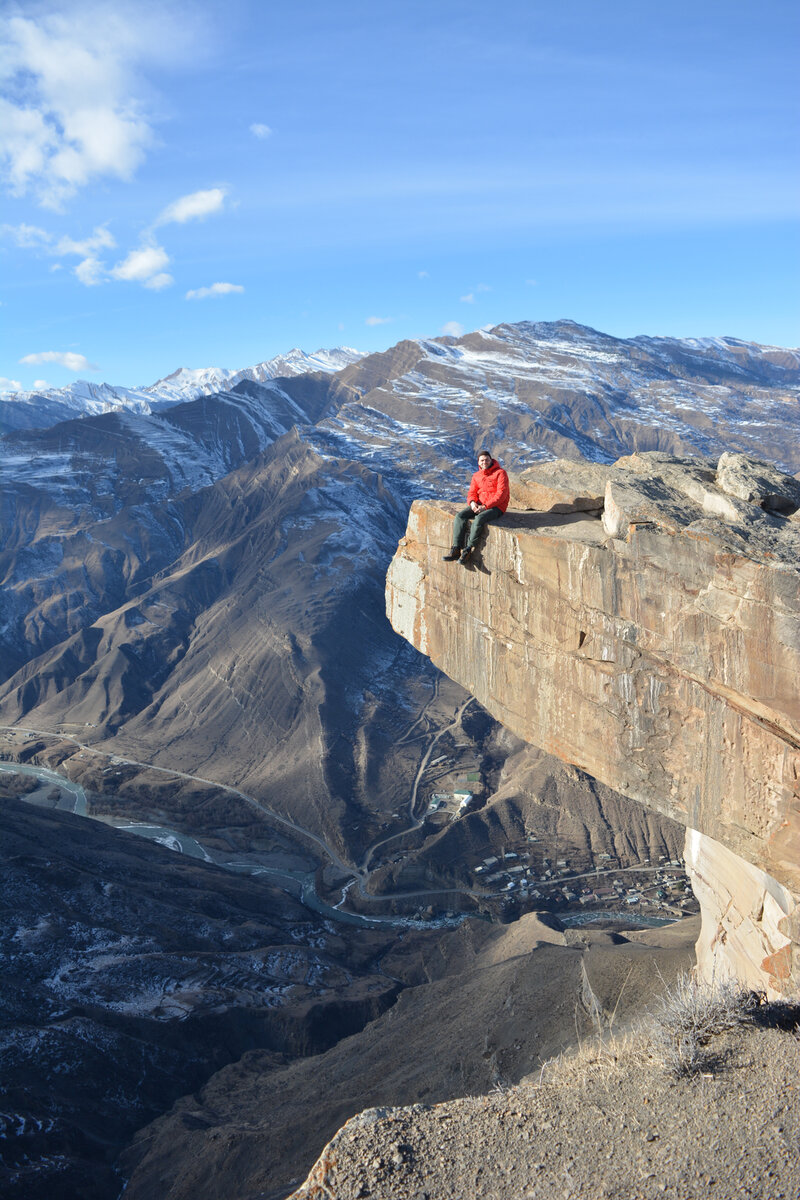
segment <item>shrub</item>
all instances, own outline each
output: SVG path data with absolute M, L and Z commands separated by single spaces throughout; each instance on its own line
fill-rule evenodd
M 703 983 L 684 973 L 665 991 L 651 1015 L 649 1038 L 654 1057 L 674 1076 L 687 1076 L 713 1065 L 718 1056 L 708 1047 L 713 1038 L 751 1020 L 764 997 L 734 981 L 717 984 Z

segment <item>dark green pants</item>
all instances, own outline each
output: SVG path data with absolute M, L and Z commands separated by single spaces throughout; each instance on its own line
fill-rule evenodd
M 488 523 L 496 521 L 504 515 L 498 507 L 489 508 L 475 514 L 469 506 L 459 512 L 454 519 L 453 534 L 453 545 L 463 549 L 465 543 L 470 548 L 474 548 L 484 528 Z

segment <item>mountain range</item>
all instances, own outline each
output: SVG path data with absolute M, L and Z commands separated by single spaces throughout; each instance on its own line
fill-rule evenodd
M 318 937 L 328 965 L 355 961 L 363 927 L 335 926 L 344 943 L 328 940 L 347 897 L 349 909 L 407 920 L 420 908 L 475 910 L 461 863 L 535 835 L 554 848 L 629 864 L 650 856 L 673 859 L 681 840 L 674 825 L 525 748 L 393 632 L 384 615 L 384 577 L 412 501 L 421 495 L 461 500 L 478 450 L 485 446 L 513 472 L 555 456 L 606 462 L 638 449 L 707 457 L 736 449 L 800 472 L 800 352 L 729 339 L 615 338 L 569 321 L 505 324 L 459 337 L 408 340 L 371 356 L 346 349 L 286 358 L 236 372 L 178 371 L 152 387 L 7 399 L 0 406 L 0 717 L 0 755 L 57 769 L 84 789 L 90 814 L 110 824 L 164 827 L 162 842 L 191 836 L 209 861 L 193 868 L 213 894 L 219 866 L 264 873 L 293 898 L 291 906 L 264 891 L 265 923 L 245 949 L 287 938 Z M 463 819 L 435 827 L 422 822 L 420 803 L 440 755 L 479 776 L 490 803 Z M 46 955 L 28 977 L 24 1023 L 31 1026 L 56 967 Z M 169 957 L 168 924 L 149 902 L 130 920 Z M 112 845 L 85 837 L 86 866 L 102 892 Z M 47 854 L 21 849 L 41 871 L 68 843 L 41 827 Z M 367 983 L 353 975 L 354 989 L 391 994 L 376 951 Z M 24 929 L 58 906 L 49 891 L 28 898 Z M 234 1060 L 244 1042 L 225 1032 L 229 1051 L 210 1064 L 193 1052 L 192 1071 Z M 309 932 L 306 908 L 311 876 L 326 919 Z M 100 897 L 92 923 L 117 935 L 119 918 Z M 155 1079 L 164 1053 L 161 1027 L 145 1035 Z M 233 915 L 255 902 L 250 891 L 224 900 Z M 170 964 L 163 992 L 185 988 L 182 971 Z M 225 995 L 219 1012 L 240 1013 L 252 1001 Z M 228 968 L 222 939 L 207 948 L 223 974 Z M 56 891 L 70 891 L 72 865 L 59 865 Z M 115 1137 L 117 1149 L 131 1129 L 133 1099 Z M 317 1053 L 322 1043 L 310 1038 L 303 1052 L 287 1042 L 281 1053 Z M 166 851 L 149 846 L 156 881 Z
M 278 810 L 303 819 L 354 855 L 397 810 L 417 762 L 396 737 L 428 697 L 436 675 L 393 635 L 383 615 L 383 578 L 412 499 L 419 495 L 462 496 L 477 448 L 485 444 L 512 470 L 557 455 L 607 461 L 633 449 L 712 455 L 728 448 L 762 455 L 791 471 L 800 470 L 800 354 L 724 339 L 613 338 L 569 322 L 506 325 L 456 338 L 407 341 L 329 373 L 316 371 L 256 383 L 252 379 L 155 413 L 118 410 L 5 435 L 0 445 L 3 491 L 0 550 L 0 722 L 71 734 L 89 745 L 242 787 Z
M 81 379 L 66 387 L 1 393 L 0 398 L 0 433 L 14 429 L 43 428 L 56 422 L 79 416 L 126 410 L 133 412 L 150 413 L 226 388 L 231 388 L 243 380 L 259 382 L 312 371 L 335 372 L 364 356 L 348 346 L 309 354 L 297 348 L 251 367 L 235 370 L 214 367 L 197 369 L 179 368 L 155 383 L 144 387 L 113 386 L 107 383 L 98 384 Z

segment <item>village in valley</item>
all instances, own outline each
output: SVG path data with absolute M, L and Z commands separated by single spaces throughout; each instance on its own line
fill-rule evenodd
M 679 860 L 662 858 L 655 866 L 646 858 L 639 864 L 624 867 L 612 862 L 611 854 L 599 854 L 597 865 L 587 871 L 585 864 L 571 863 L 568 858 L 552 859 L 544 854 L 536 836 L 529 833 L 526 848 L 507 849 L 500 854 L 490 855 L 474 866 L 475 886 L 485 888 L 488 895 L 506 900 L 513 899 L 525 910 L 544 907 L 569 913 L 585 911 L 588 920 L 599 915 L 633 915 L 630 910 L 635 907 L 637 917 L 646 915 L 671 920 L 699 910 Z
M 501 846 L 487 846 L 487 853 L 461 865 L 469 870 L 469 890 L 485 910 L 501 915 L 541 909 L 555 910 L 567 924 L 581 924 L 599 920 L 631 920 L 640 924 L 673 920 L 700 911 L 680 859 L 659 855 L 655 863 L 648 857 L 624 863 L 610 853 L 592 853 L 572 845 L 567 847 L 528 830 L 523 839 Z M 484 806 L 488 798 L 479 763 L 466 764 L 444 754 L 428 764 L 428 776 L 436 774 L 436 788 L 428 793 L 425 822 L 428 827 L 441 828 Z

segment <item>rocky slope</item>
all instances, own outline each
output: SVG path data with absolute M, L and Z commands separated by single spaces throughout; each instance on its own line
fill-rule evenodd
M 201 1093 L 182 1099 L 169 1114 L 142 1132 L 123 1156 L 122 1167 L 130 1176 L 125 1200 L 180 1200 L 201 1194 L 209 1200 L 231 1196 L 281 1198 L 340 1124 L 361 1108 L 378 1105 L 437 1101 L 506 1087 L 537 1070 L 546 1059 L 608 1019 L 613 1009 L 620 1023 L 661 986 L 659 976 L 670 979 L 690 962 L 695 921 L 677 933 L 653 933 L 636 942 L 613 935 L 567 935 L 531 915 L 505 928 L 476 921 L 434 938 L 411 933 L 381 964 L 385 973 L 409 985 L 389 1012 L 326 1053 L 277 1069 L 265 1054 L 254 1053 L 218 1074 Z
M 800 713 L 797 684 L 800 673 L 800 483 L 753 459 L 726 453 L 717 462 L 652 454 L 633 455 L 605 468 L 552 464 L 524 472 L 504 521 L 491 527 L 484 549 L 467 571 L 441 560 L 451 538 L 452 505 L 417 503 L 387 578 L 387 608 L 394 628 L 468 689 L 509 729 L 686 826 L 689 873 L 697 879 L 706 927 L 699 945 L 701 965 L 709 975 L 730 972 L 755 985 L 793 993 L 799 986 L 797 925 L 800 847 Z
M 488 439 L 499 455 L 520 466 L 563 452 L 608 462 L 620 448 L 702 449 L 759 446 L 793 469 L 800 468 L 797 355 L 730 341 L 619 340 L 567 322 L 502 326 L 458 339 L 406 342 L 340 370 L 237 386 L 158 415 L 115 413 L 3 438 L 0 459 L 5 485 L 0 516 L 0 650 L 0 721 L 53 732 L 58 728 L 109 751 L 261 790 L 271 804 L 299 805 L 315 827 L 344 846 L 354 832 L 343 815 L 354 794 L 363 821 L 377 808 L 388 821 L 418 765 L 414 747 L 398 745 L 400 731 L 418 717 L 435 679 L 396 640 L 380 612 L 383 573 L 415 495 L 459 496 L 476 447 Z
M 518 1088 L 433 1106 L 418 1104 L 408 1108 L 373 1107 L 350 1120 L 328 1145 L 305 1182 L 289 1200 L 368 1200 L 449 1200 L 457 1195 L 483 1200 L 548 1200 L 562 1196 L 577 1200 L 663 1200 L 724 1200 L 743 1194 L 758 1200 L 785 1200 L 800 1193 L 800 1168 L 796 1151 L 800 1130 L 796 1080 L 800 1061 L 800 1046 L 789 1017 L 784 1029 L 745 1025 L 712 1039 L 709 1069 L 684 1079 L 671 1078 L 654 1059 L 645 1037 L 587 1048 L 576 1060 L 562 1059 Z
M 384 574 L 415 498 L 461 498 L 476 450 L 484 441 L 519 470 L 551 458 L 586 454 L 601 468 L 621 451 L 652 448 L 688 454 L 733 448 L 772 456 L 785 470 L 800 470 L 797 354 L 731 341 L 618 340 L 568 322 L 504 326 L 463 337 L 406 342 L 331 372 L 332 362 L 313 362 L 313 372 L 242 380 L 159 412 L 125 409 L 8 435 L 0 441 L 0 735 L 0 755 L 57 766 L 86 788 L 89 811 L 107 820 L 167 825 L 176 846 L 189 834 L 215 859 L 270 871 L 295 898 L 315 871 L 319 896 L 348 907 L 394 914 L 480 906 L 508 920 L 520 907 L 490 902 L 466 868 L 532 833 L 591 866 L 606 854 L 624 866 L 678 854 L 674 822 L 641 811 L 587 777 L 526 756 L 451 682 L 395 635 L 383 614 Z M 435 746 L 447 741 L 459 762 L 476 764 L 491 798 L 485 808 L 438 829 L 424 818 Z M 234 1125 L 250 1122 L 235 1074 L 213 1084 L 215 1100 Z M 101 1024 L 91 1025 L 72 1078 L 88 1081 L 104 1053 Z M 31 908 L 70 910 L 72 870 L 56 872 L 54 893 L 34 893 Z M 363 930 L 338 909 L 334 928 L 348 943 L 337 962 L 358 962 Z M 189 1145 L 176 1136 L 169 1166 L 169 1138 L 159 1140 L 160 1169 L 179 1174 Z M 284 898 L 256 881 L 266 923 L 278 925 Z M 400 1045 L 393 1034 L 370 1059 L 377 1080 Z M 456 1093 L 455 1048 L 441 1060 L 442 1095 Z M 84 839 L 83 869 L 102 871 L 103 853 Z M 571 950 L 552 969 L 573 981 Z M 222 995 L 222 1012 L 237 1013 L 235 988 Z M 491 1086 L 486 1063 L 475 1066 L 476 1086 Z M 100 946 L 107 916 L 93 909 Z M 295 906 L 290 910 L 317 929 L 317 917 Z M 201 1074 L 218 1064 L 188 1056 Z M 96 1160 L 112 1155 L 108 1146 L 91 1145 Z M 197 385 L 182 371 L 169 386 Z M 183 1025 L 158 1025 L 168 1041 Z M 210 1135 L 203 1162 L 218 1161 Z M 49 1155 L 45 1120 L 38 1151 Z M 278 1065 L 271 1059 L 258 1065 L 259 1077 Z M 297 1093 L 319 1100 L 310 1081 Z M 350 1110 L 363 1106 L 355 1086 Z
M 131 1186 L 160 1200 L 169 1179 L 179 1188 L 197 1155 L 231 1195 L 245 1171 L 276 1182 L 281 1195 L 306 1170 L 328 1134 L 365 1102 L 462 1094 L 465 1069 L 481 1089 L 513 1077 L 532 1054 L 568 1044 L 596 1011 L 575 968 L 577 947 L 608 1013 L 618 1004 L 620 1016 L 655 979 L 650 962 L 632 983 L 625 938 L 567 933 L 532 916 L 505 929 L 478 919 L 455 930 L 412 928 L 407 921 L 372 931 L 329 908 L 322 919 L 268 885 L 291 883 L 313 869 L 314 843 L 226 790 L 186 778 L 177 791 L 172 776 L 81 751 L 71 764 L 106 820 L 122 823 L 141 797 L 152 812 L 185 814 L 203 848 L 162 828 L 158 840 L 185 855 L 169 853 L 66 813 L 49 813 L 60 776 L 19 776 L 6 764 L 0 772 L 0 794 L 26 797 L 26 804 L 2 809 L 6 932 L 0 951 L 5 975 L 18 991 L 17 1003 L 0 1014 L 9 1126 L 0 1146 L 5 1195 L 70 1199 L 79 1185 L 91 1200 L 112 1200 L 118 1193 L 114 1154 L 135 1126 L 162 1111 L 182 1090 L 203 1087 L 202 1098 L 188 1096 L 159 1126 L 145 1126 L 117 1171 L 134 1174 Z M 427 905 L 443 885 L 464 886 L 466 865 L 498 847 L 523 844 L 530 833 L 566 855 L 624 864 L 679 855 L 678 827 L 510 740 L 507 767 L 488 806 L 420 841 L 402 877 L 374 877 L 380 893 L 391 897 L 422 884 Z M 293 1060 L 319 1051 L 356 1027 L 405 987 L 408 1018 L 346 1041 L 332 1060 L 313 1058 L 305 1071 Z M 687 962 L 696 933 L 690 923 L 677 956 L 658 959 L 662 975 Z M 551 948 L 544 991 L 541 954 L 528 963 L 524 931 Z M 229 869 L 257 871 L 253 879 L 214 870 L 186 856 L 209 853 Z M 18 734 L 18 758 L 47 751 L 43 740 Z M 478 1018 L 490 1030 L 497 1022 L 488 1058 L 473 1036 Z M 103 1064 L 109 1055 L 115 1063 L 112 1097 L 97 1118 L 97 1096 L 113 1085 Z M 408 910 L 397 899 L 366 905 L 366 912 Z M 435 1073 L 423 1048 L 433 1038 L 440 1049 Z M 420 989 L 457 974 L 450 991 Z M 273 1086 L 280 1086 L 279 1120 L 271 1107 Z M 220 1163 L 219 1146 L 242 1146 L 241 1154 L 226 1153 Z M 414 1038 L 421 1044 L 412 1064 L 405 1060 Z M 352 1080 L 346 1096 L 337 1087 L 337 1075 Z M 39 1049 L 33 1063 L 27 1053 L 33 1037 Z M 503 903 L 504 920 L 520 914 Z M 264 1110 L 271 1114 L 266 1124 L 253 1124 Z M 53 1098 L 53 1079 L 64 1079 Z
M 363 1026 L 393 1002 L 399 986 L 376 968 L 393 937 L 365 930 L 349 942 L 296 901 L 262 881 L 236 875 L 76 816 L 42 810 L 9 795 L 15 777 L 0 776 L 4 794 L 0 806 L 0 907 L 3 914 L 0 955 L 3 982 L 0 1022 L 0 1190 L 8 1200 L 73 1200 L 77 1196 L 117 1196 L 121 1182 L 113 1160 L 132 1133 L 184 1093 L 202 1085 L 215 1070 L 257 1047 L 275 1064 L 324 1049 Z
M 796 434 L 800 426 L 800 351 L 761 347 L 728 339 L 615 338 L 567 321 L 501 325 L 460 337 L 400 343 L 384 354 L 371 355 L 340 373 L 339 378 L 361 395 L 358 403 L 344 405 L 324 427 L 355 442 L 368 441 L 375 459 L 409 465 L 416 471 L 432 460 L 448 479 L 461 460 L 471 462 L 478 447 L 486 444 L 506 466 L 521 466 L 537 460 L 561 457 L 607 462 L 635 450 L 657 450 L 674 454 L 712 454 L 730 450 L 766 457 L 792 472 L 800 469 Z

